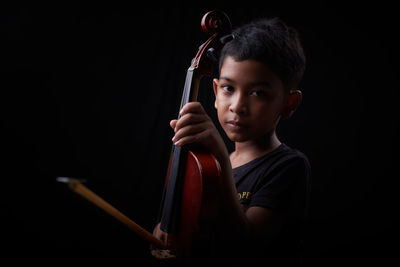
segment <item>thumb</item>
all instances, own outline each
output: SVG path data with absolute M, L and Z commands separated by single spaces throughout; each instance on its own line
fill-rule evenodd
M 175 129 L 177 122 L 177 120 L 175 119 L 173 120 L 171 120 L 170 123 L 170 127 L 173 129 Z

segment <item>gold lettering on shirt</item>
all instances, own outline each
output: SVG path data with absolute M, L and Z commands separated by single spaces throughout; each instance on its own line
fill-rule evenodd
M 240 192 L 242 193 L 238 193 L 238 196 L 239 200 L 246 199 L 248 199 L 250 195 L 250 192 Z

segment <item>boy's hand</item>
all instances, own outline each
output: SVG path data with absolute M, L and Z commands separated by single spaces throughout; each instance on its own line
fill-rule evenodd
M 159 259 L 168 259 L 175 258 L 176 256 L 172 254 L 170 250 L 166 249 L 160 249 L 154 246 L 155 245 L 150 245 L 151 254 L 155 257 Z M 160 229 L 160 223 L 158 223 L 155 227 L 153 231 L 153 236 L 154 236 L 160 240 L 164 242 L 163 243 L 167 245 L 168 240 L 167 239 L 167 234 Z
M 167 234 L 160 229 L 160 223 L 158 223 L 153 230 L 153 236 L 154 236 L 158 239 L 162 241 L 162 242 L 166 244 L 167 242 Z M 154 246 L 150 246 L 153 248 L 154 248 Z
M 180 112 L 181 117 L 177 120 L 171 120 L 170 125 L 175 131 L 175 135 L 172 140 L 176 146 L 181 146 L 192 143 L 199 143 L 209 150 L 219 160 L 223 160 L 228 158 L 228 153 L 221 136 L 209 116 L 208 116 L 199 102 L 190 102 L 183 107 Z

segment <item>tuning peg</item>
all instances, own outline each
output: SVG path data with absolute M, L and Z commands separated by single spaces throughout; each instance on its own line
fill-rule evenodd
M 207 57 L 213 61 L 216 62 L 218 62 L 219 54 L 214 48 L 209 48 L 207 51 Z
M 220 42 L 223 44 L 225 44 L 234 39 L 234 35 L 233 34 L 229 34 L 227 35 L 226 35 L 220 38 Z

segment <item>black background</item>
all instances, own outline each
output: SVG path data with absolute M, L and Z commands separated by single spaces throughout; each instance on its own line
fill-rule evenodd
M 307 3 L 280 1 L 268 2 L 246 1 L 236 3 L 226 2 L 179 3 L 91 4 L 1 4 L 1 82 L 0 101 L 2 167 L 1 172 L 1 260 L 11 259 L 16 262 L 28 259 L 32 263 L 52 264 L 57 262 L 83 260 L 99 262 L 111 259 L 131 265 L 138 263 L 154 263 L 146 243 L 119 222 L 55 181 L 56 176 L 68 176 L 86 179 L 87 186 L 149 231 L 153 228 L 158 211 L 171 144 L 172 131 L 168 123 L 177 114 L 186 71 L 199 45 L 208 38 L 200 29 L 200 20 L 207 11 L 218 8 L 228 13 L 234 27 L 259 17 L 278 16 L 300 31 L 308 61 L 307 69 L 301 87 L 304 97 L 302 105 L 290 120 L 282 122 L 278 130 L 283 142 L 302 151 L 309 156 L 313 170 L 312 208 L 306 254 L 307 266 L 358 265 L 374 262 L 382 264 L 397 260 L 399 229 L 396 164 L 398 115 L 397 109 L 398 87 L 396 41 L 397 30 L 395 8 L 383 2 L 355 4 L 332 2 Z M 203 80 L 199 99 L 215 119 L 210 79 Z

